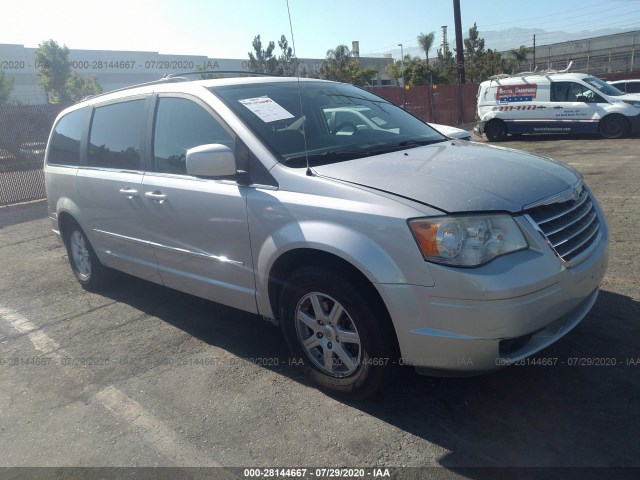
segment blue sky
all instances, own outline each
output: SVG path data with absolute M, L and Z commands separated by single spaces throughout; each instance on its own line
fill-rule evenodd
M 3 0 L 0 42 L 36 47 L 41 41 L 51 38 L 74 49 L 157 51 L 164 54 L 204 55 L 215 58 L 246 58 L 254 36 L 260 33 L 263 40 L 277 40 L 283 33 L 291 40 L 286 0 L 113 0 L 98 2 L 83 0 Z M 436 31 L 436 46 L 440 45 L 441 25 L 449 25 L 449 43 L 454 43 L 453 0 L 289 0 L 297 53 L 300 58 L 323 58 L 327 49 L 359 39 L 361 55 L 392 53 L 397 57 L 398 44 L 403 43 L 405 53 L 419 55 L 416 35 Z M 572 32 L 607 28 L 640 29 L 640 0 L 495 0 L 489 1 L 461 0 L 463 33 L 476 21 L 481 32 L 519 27 Z M 545 44 L 545 34 L 537 36 L 538 45 Z M 531 41 L 528 34 L 519 44 Z M 556 41 L 549 35 L 547 43 Z

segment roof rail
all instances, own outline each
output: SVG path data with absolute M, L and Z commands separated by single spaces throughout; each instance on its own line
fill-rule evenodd
M 561 70 L 548 69 L 541 72 L 539 73 L 544 74 L 558 74 L 567 73 L 571 67 L 573 62 L 574 61 L 571 61 L 566 68 L 567 69 Z
M 562 70 L 548 69 L 541 71 L 537 71 L 537 65 L 534 71 L 527 72 L 520 72 L 516 74 L 499 74 L 488 77 L 489 80 L 496 80 L 500 79 L 526 76 L 535 75 L 547 75 L 560 74 L 567 73 L 570 69 L 572 65 L 573 61 L 571 61 L 566 68 Z
M 127 90 L 139 87 L 178 82 L 189 81 L 189 79 L 184 77 L 195 75 L 225 75 L 227 74 L 239 76 L 256 76 L 277 77 L 281 77 L 281 75 L 242 71 L 194 71 L 190 72 L 186 72 L 167 74 L 157 80 L 127 86 L 94 95 L 90 95 L 82 98 L 81 101 L 97 98 L 109 94 Z
M 204 70 L 202 71 L 195 71 L 175 73 L 165 75 L 163 78 L 168 78 L 168 79 L 194 75 L 234 75 L 239 76 L 278 77 L 282 77 L 282 75 L 247 71 L 219 70 Z M 225 78 L 224 76 L 219 78 Z
M 178 77 L 171 77 L 165 76 L 160 79 L 156 80 L 128 86 L 127 87 L 123 87 L 105 92 L 99 94 L 83 97 L 81 101 L 92 99 L 107 95 L 113 93 L 124 91 L 139 87 L 148 86 L 159 84 L 172 83 L 186 81 L 186 79 Z
M 504 74 L 498 74 L 488 77 L 489 80 L 494 80 L 499 79 L 512 77 L 514 75 L 508 74 Z

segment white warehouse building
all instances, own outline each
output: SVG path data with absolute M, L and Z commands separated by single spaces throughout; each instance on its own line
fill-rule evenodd
M 249 72 L 248 59 L 225 59 L 202 56 L 176 55 L 167 55 L 156 52 L 130 51 L 82 50 L 70 49 L 69 58 L 73 69 L 84 77 L 96 75 L 105 92 L 135 84 L 156 80 L 169 73 L 191 72 L 201 69 L 208 71 L 234 71 Z M 38 83 L 37 68 L 34 56 L 37 49 L 15 44 L 0 44 L 0 69 L 7 77 L 15 79 L 12 96 L 24 104 L 43 104 L 47 101 L 44 92 Z M 394 60 L 388 57 L 380 58 L 362 57 L 358 59 L 364 67 L 376 67 L 378 74 L 372 85 L 390 85 L 392 80 L 386 75 L 386 66 Z M 301 71 L 312 73 L 320 68 L 323 59 L 301 59 Z

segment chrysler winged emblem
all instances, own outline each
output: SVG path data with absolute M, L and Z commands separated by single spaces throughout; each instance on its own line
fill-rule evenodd
M 580 195 L 580 189 L 576 187 L 573 188 L 572 196 L 573 197 L 571 197 L 573 201 L 577 201 Z

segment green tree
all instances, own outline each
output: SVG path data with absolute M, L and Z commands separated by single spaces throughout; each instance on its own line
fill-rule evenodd
M 256 35 L 252 43 L 253 52 L 248 52 L 249 60 L 249 70 L 258 73 L 272 74 L 276 72 L 278 65 L 277 59 L 272 55 L 275 48 L 275 43 L 272 41 L 269 42 L 266 49 L 264 49 L 262 43 L 260 35 Z
M 301 63 L 294 54 L 292 49 L 289 45 L 285 35 L 282 35 L 278 43 L 281 53 L 278 59 L 278 65 L 277 69 L 279 74 L 286 76 L 291 76 L 295 75 L 297 69 L 300 63 Z
M 75 70 L 71 70 L 65 86 L 65 92 L 70 101 L 76 102 L 81 100 L 85 97 L 102 93 L 103 89 L 95 75 L 87 78 L 81 77 Z
M 434 72 L 429 64 L 424 60 L 417 56 L 413 58 L 410 54 L 406 54 L 404 58 L 404 71 L 402 71 L 402 62 L 398 60 L 387 66 L 387 74 L 396 80 L 398 86 L 400 84 L 398 80 L 401 76 L 404 81 L 404 85 L 414 86 L 423 85 L 429 85 L 434 77 Z
M 443 83 L 452 84 L 456 82 L 457 74 L 452 51 L 447 47 L 443 52 L 443 48 L 438 49 L 437 54 L 437 61 L 434 70 L 434 83 Z
M 520 69 L 522 64 L 526 62 L 530 49 L 522 45 L 519 48 L 510 50 L 509 54 L 511 58 L 510 61 L 511 67 L 514 69 Z
M 0 70 L 0 105 L 6 104 L 10 102 L 10 97 L 13 90 L 14 85 L 15 81 L 15 78 L 10 78 L 5 75 L 4 71 Z
M 417 39 L 420 46 L 425 53 L 427 66 L 429 63 L 429 52 L 434 44 L 435 33 L 431 32 L 427 34 L 421 32 Z
M 386 70 L 388 76 L 396 80 L 396 85 L 399 86 L 400 84 L 399 80 L 403 75 L 402 67 L 403 63 L 401 60 L 396 60 L 396 61 L 387 65 Z M 404 62 L 408 62 L 411 58 L 408 54 L 403 58 Z
M 481 72 L 481 80 L 485 80 L 490 76 L 505 73 L 511 69 L 511 65 L 509 61 L 502 57 L 501 53 L 496 51 L 489 48 L 486 52 L 484 67 Z
M 363 86 L 370 82 L 377 73 L 377 69 L 373 67 L 364 68 L 357 59 L 353 57 L 352 53 L 346 45 L 338 45 L 335 49 L 331 49 L 327 51 L 326 57 L 323 61 L 319 70 L 312 76 L 319 78 L 354 84 L 358 86 Z
M 467 81 L 471 83 L 475 83 L 480 82 L 485 73 L 486 67 L 485 63 L 486 59 L 485 43 L 484 39 L 480 38 L 476 22 L 469 30 L 469 36 L 464 39 L 465 76 Z
M 40 84 L 44 90 L 48 103 L 55 104 L 63 104 L 78 101 L 87 96 L 102 93 L 102 87 L 95 75 L 87 78 L 81 77 L 76 71 L 72 70 L 69 58 L 69 48 L 65 45 L 61 47 L 55 40 L 50 40 L 40 43 L 35 53 L 35 60 Z
M 35 53 L 35 60 L 37 67 L 37 73 L 39 77 L 39 83 L 44 90 L 48 103 L 56 104 L 69 102 L 70 98 L 66 90 L 67 81 L 71 71 L 71 65 L 68 58 L 69 50 L 66 45 L 61 47 L 55 40 L 48 40 L 39 44 L 38 48 Z
M 428 62 L 417 57 L 409 57 L 408 61 L 405 59 L 405 66 L 404 77 L 405 85 L 413 86 L 426 85 L 431 84 L 434 74 Z

